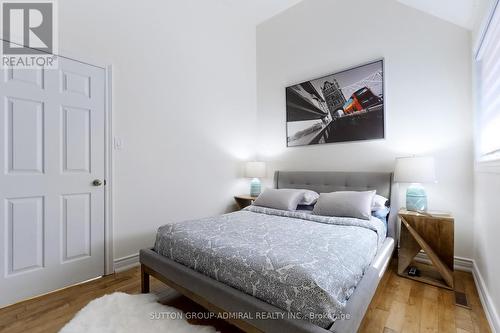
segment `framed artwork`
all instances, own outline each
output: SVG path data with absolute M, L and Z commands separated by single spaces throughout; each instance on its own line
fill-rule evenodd
M 384 63 L 382 59 L 319 78 L 303 82 L 286 88 L 286 115 L 287 147 L 341 142 L 380 139 L 384 139 L 385 134 L 384 79 Z

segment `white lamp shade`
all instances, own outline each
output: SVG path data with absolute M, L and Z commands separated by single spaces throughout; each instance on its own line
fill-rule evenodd
M 264 162 L 247 162 L 245 168 L 245 176 L 249 178 L 262 178 L 266 176 L 266 166 Z
M 405 157 L 396 159 L 396 164 L 394 174 L 394 182 L 407 183 L 429 183 L 436 182 L 435 167 L 434 158 L 430 157 Z

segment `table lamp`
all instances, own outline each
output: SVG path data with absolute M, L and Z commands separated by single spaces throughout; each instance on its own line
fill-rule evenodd
M 266 176 L 266 167 L 264 162 L 247 162 L 245 168 L 245 176 L 248 178 L 252 178 L 250 189 L 250 195 L 254 197 L 258 196 L 261 191 L 261 183 L 259 179 Z
M 404 157 L 402 158 L 397 158 L 394 173 L 394 182 L 405 183 L 410 183 L 411 185 L 407 188 L 406 197 L 406 209 L 413 211 L 427 211 L 427 196 L 424 187 L 420 184 L 425 183 L 431 183 L 436 182 L 434 158 L 430 157 Z

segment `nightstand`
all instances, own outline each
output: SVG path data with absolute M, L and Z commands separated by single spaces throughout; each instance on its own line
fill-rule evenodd
M 237 195 L 239 196 L 235 196 L 234 198 L 240 210 L 252 204 L 253 202 L 257 197 L 252 196 L 248 195 Z
M 401 225 L 400 246 L 398 254 L 398 274 L 404 277 L 445 288 L 454 290 L 454 280 L 453 276 L 454 266 L 454 217 L 447 213 L 440 214 L 436 213 L 422 213 L 410 211 L 403 209 L 399 211 L 398 215 L 401 220 Z M 414 260 L 421 250 L 425 252 L 432 265 L 423 264 Z M 419 271 L 419 276 L 411 276 L 407 274 L 411 266 L 415 266 Z

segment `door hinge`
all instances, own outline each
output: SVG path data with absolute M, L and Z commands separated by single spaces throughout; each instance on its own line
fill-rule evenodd
M 107 184 L 107 182 L 105 178 L 103 181 L 103 185 L 106 186 Z

